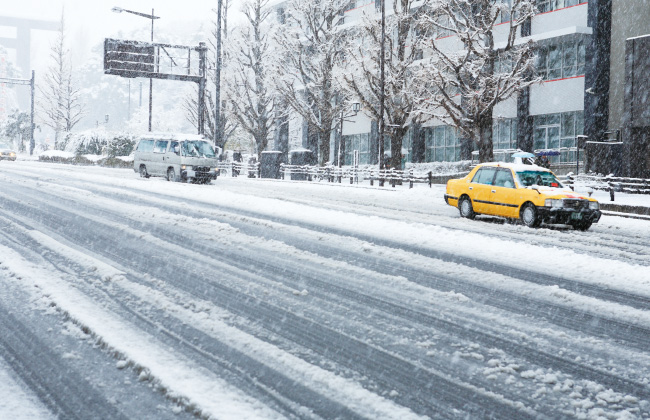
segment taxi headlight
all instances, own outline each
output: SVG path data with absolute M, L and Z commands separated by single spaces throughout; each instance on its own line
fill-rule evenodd
M 545 202 L 545 207 L 558 208 L 562 208 L 563 206 L 563 200 L 559 199 L 546 199 Z
M 599 203 L 596 201 L 590 201 L 589 204 L 589 209 L 594 210 L 599 210 Z

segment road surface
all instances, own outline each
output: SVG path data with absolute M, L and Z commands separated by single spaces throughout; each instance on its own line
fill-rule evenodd
M 298 418 L 303 419 L 518 418 L 650 418 L 650 225 L 647 221 L 605 216 L 586 233 L 562 227 L 534 229 L 496 219 L 465 220 L 442 201 L 443 186 L 385 188 L 221 177 L 211 185 L 191 185 L 139 178 L 133 171 L 21 161 L 0 163 L 0 384 L 0 417 L 27 418 Z

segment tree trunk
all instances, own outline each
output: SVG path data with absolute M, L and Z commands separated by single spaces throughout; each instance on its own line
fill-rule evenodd
M 478 141 L 479 149 L 479 162 L 490 162 L 494 160 L 493 149 L 493 142 L 492 133 L 493 127 L 492 110 L 490 110 L 478 118 L 478 125 L 479 137 Z
M 403 134 L 400 129 L 399 131 L 390 137 L 391 145 L 391 151 L 390 168 L 398 170 L 401 170 L 402 160 L 402 144 Z
M 319 153 L 318 160 L 320 166 L 325 166 L 330 158 L 330 144 L 331 130 L 323 130 L 319 132 Z M 332 121 L 330 120 L 329 122 L 325 120 L 323 123 L 323 127 L 331 127 Z

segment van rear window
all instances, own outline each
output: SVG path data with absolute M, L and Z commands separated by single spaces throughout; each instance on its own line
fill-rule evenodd
M 154 142 L 153 140 L 141 140 L 138 145 L 137 150 L 137 151 L 142 152 L 150 152 L 153 150 Z

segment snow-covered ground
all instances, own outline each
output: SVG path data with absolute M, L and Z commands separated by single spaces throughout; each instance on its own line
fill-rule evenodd
M 10 412 L 13 418 L 85 417 L 176 418 L 400 418 L 648 418 L 650 414 L 650 227 L 648 221 L 605 216 L 586 233 L 562 227 L 534 229 L 492 218 L 464 219 L 443 201 L 444 186 L 378 187 L 221 177 L 211 185 L 191 185 L 139 178 L 133 171 L 20 161 L 0 163 L 0 419 Z M 617 202 L 644 205 L 646 197 L 617 194 Z

